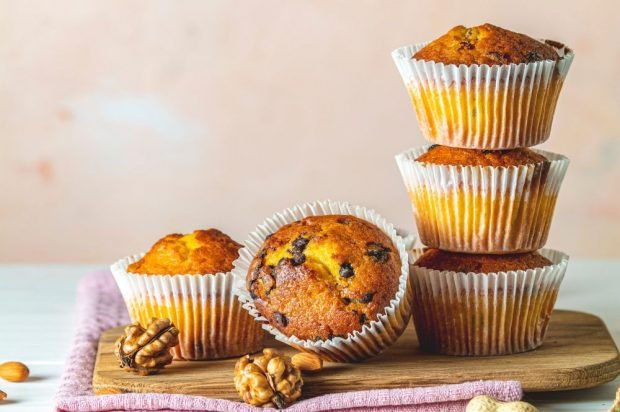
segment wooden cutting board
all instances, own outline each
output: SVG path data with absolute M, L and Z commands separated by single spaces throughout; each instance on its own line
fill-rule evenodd
M 427 354 L 419 351 L 417 339 L 412 324 L 408 327 L 403 336 L 390 348 L 378 357 L 362 363 L 350 364 L 327 363 L 322 371 L 312 374 L 304 374 L 304 398 L 331 393 L 371 389 L 412 387 L 456 383 L 481 379 L 520 380 L 525 391 L 531 392 L 569 390 L 593 387 L 610 381 L 620 374 L 620 359 L 618 350 L 605 325 L 598 317 L 585 313 L 569 311 L 554 311 L 545 342 L 541 348 L 533 351 L 515 355 L 492 357 L 455 357 Z M 191 362 L 178 361 L 167 367 L 158 375 L 144 377 L 135 375 L 119 368 L 118 363 L 113 353 L 115 340 L 122 334 L 122 328 L 115 328 L 102 333 L 93 376 L 93 389 L 96 394 L 114 394 L 132 392 L 173 393 L 198 395 L 231 400 L 239 400 L 233 384 L 233 372 L 236 359 Z M 265 346 L 280 348 L 292 355 L 294 350 L 269 337 Z

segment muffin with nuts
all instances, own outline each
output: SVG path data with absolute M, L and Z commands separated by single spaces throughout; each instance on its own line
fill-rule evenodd
M 403 47 L 394 51 L 392 55 L 407 88 L 425 138 L 434 143 L 456 147 L 496 150 L 532 146 L 544 142 L 549 136 L 558 97 L 573 58 L 573 52 L 560 43 L 548 40 L 540 40 L 487 23 L 479 26 L 471 27 L 457 26 L 432 42 Z
M 403 240 L 385 220 L 373 214 L 372 218 L 381 225 L 355 215 L 329 213 L 317 214 L 316 207 L 305 206 L 315 214 L 298 219 L 293 212 L 287 222 L 269 221 L 271 233 L 260 230 L 261 243 L 256 242 L 257 231 L 251 237 L 253 242 L 246 242 L 251 255 L 247 256 L 243 253 L 234 271 L 245 278 L 245 287 L 240 296 L 252 314 L 269 325 L 265 328 L 279 339 L 301 350 L 316 352 L 325 359 L 339 361 L 358 360 L 372 356 L 384 349 L 404 331 L 410 306 L 406 273 L 407 266 Z M 336 203 L 328 210 L 340 211 Z M 341 204 L 345 211 L 352 206 Z
M 413 317 L 419 342 L 423 350 L 441 354 L 479 356 L 511 354 L 535 349 L 542 344 L 556 299 L 568 262 L 568 255 L 550 249 L 518 254 L 478 254 L 456 253 L 431 248 L 412 252 L 411 276 L 415 296 L 414 300 Z
M 238 257 L 241 245 L 217 229 L 195 230 L 189 234 L 170 234 L 157 241 L 146 254 L 130 256 L 115 263 L 111 268 L 128 308 L 132 322 L 147 324 L 153 317 L 171 320 L 179 331 L 179 345 L 172 350 L 175 359 L 192 360 L 219 359 L 254 352 L 262 348 L 263 332 L 260 327 L 243 309 L 233 293 L 233 276 L 231 272 L 234 260 Z
M 568 166 L 568 158 L 557 154 L 524 148 L 497 151 L 456 148 L 434 145 L 429 147 L 414 148 L 398 155 L 396 159 L 411 201 L 420 238 L 426 246 L 456 252 L 481 253 L 515 253 L 533 251 L 543 247 L 547 239 L 560 186 Z

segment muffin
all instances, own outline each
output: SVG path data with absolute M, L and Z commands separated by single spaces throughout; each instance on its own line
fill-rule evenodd
M 127 271 L 131 273 L 160 275 L 173 274 L 211 274 L 230 271 L 233 267 L 233 261 L 238 258 L 241 245 L 233 240 L 227 235 L 216 229 L 197 230 L 190 234 L 170 234 L 157 241 L 147 253 L 139 260 L 129 265 Z
M 234 276 L 230 272 L 233 267 L 233 261 L 238 258 L 241 245 L 217 229 L 197 230 L 190 234 L 170 234 L 157 241 L 146 254 L 133 256 L 121 260 L 112 265 L 112 271 L 126 302 L 132 322 L 147 323 L 153 317 L 170 319 L 179 330 L 179 345 L 173 349 L 173 357 L 178 360 L 203 360 L 233 357 L 261 350 L 264 334 L 259 325 L 241 306 L 233 292 Z
M 302 351 L 314 352 L 329 361 L 357 361 L 374 356 L 389 346 L 402 334 L 409 319 L 412 294 L 408 278 L 408 262 L 403 240 L 389 223 L 373 211 L 339 202 L 324 201 L 300 205 L 277 214 L 258 227 L 250 236 L 233 271 L 237 277 L 239 298 L 252 316 L 265 323 L 263 327 L 278 339 Z
M 411 270 L 414 294 L 413 318 L 421 348 L 425 351 L 450 355 L 471 356 L 484 356 L 513 354 L 534 349 L 542 345 L 556 298 L 568 263 L 568 256 L 560 252 L 548 249 L 520 254 L 506 254 L 502 255 L 453 253 L 435 249 L 413 251 Z
M 431 43 L 403 47 L 393 51 L 393 57 L 406 86 L 425 138 L 434 143 L 456 147 L 495 150 L 534 146 L 545 141 L 549 136 L 558 97 L 574 55 L 572 51 L 560 43 L 547 40 L 542 41 L 489 24 L 468 28 L 459 25 Z
M 568 166 L 568 159 L 558 154 L 525 148 L 497 151 L 454 148 L 437 145 L 411 149 L 395 157 L 410 197 L 420 238 L 424 245 L 449 251 L 458 252 L 496 254 L 534 251 L 543 247 L 547 239 L 560 186 Z
M 271 325 L 286 335 L 306 340 L 326 340 L 347 335 L 362 328 L 367 323 L 377 319 L 377 315 L 383 312 L 397 292 L 401 270 L 399 254 L 389 237 L 374 225 L 356 217 L 343 215 L 325 215 L 308 217 L 284 226 L 267 239 L 250 265 L 247 280 L 247 287 L 254 299 L 254 304 Z

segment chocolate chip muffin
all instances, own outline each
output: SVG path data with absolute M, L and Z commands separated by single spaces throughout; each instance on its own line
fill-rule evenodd
M 400 255 L 389 237 L 376 226 L 362 219 L 348 215 L 325 215 L 308 217 L 282 227 L 266 239 L 250 265 L 247 275 L 247 286 L 256 307 L 269 323 L 286 335 L 305 340 L 327 340 L 338 336 L 345 337 L 376 318 L 389 304 L 398 290 L 401 268 Z
M 489 24 L 473 27 L 457 26 L 439 38 L 427 44 L 421 43 L 399 48 L 393 52 L 394 60 L 404 81 L 424 137 L 432 143 L 455 147 L 488 150 L 499 150 L 533 146 L 543 143 L 549 137 L 558 97 L 574 56 L 573 52 L 561 43 L 549 40 L 542 41 Z
M 558 293 L 567 265 L 568 257 L 563 253 L 547 249 L 528 253 L 499 255 L 454 253 L 435 249 L 415 250 L 412 257 L 415 261 L 410 268 L 414 297 L 413 318 L 420 345 L 423 350 L 436 353 L 465 356 L 486 356 L 512 354 L 534 349 L 542 344 Z
M 468 273 L 492 273 L 540 268 L 553 264 L 549 259 L 541 255 L 537 251 L 528 253 L 516 254 L 470 254 L 449 252 L 431 248 L 426 250 L 415 261 L 414 265 L 434 270 L 459 272 Z
M 127 270 L 132 273 L 149 274 L 212 274 L 231 271 L 233 262 L 239 255 L 240 244 L 234 241 L 227 235 L 216 229 L 207 230 L 197 230 L 189 234 L 170 234 L 157 241 L 142 259 L 130 265 Z
M 565 157 L 557 154 L 524 148 L 496 151 L 473 149 L 464 149 L 436 145 L 411 149 L 397 156 L 397 161 L 410 198 L 416 224 L 421 242 L 428 247 L 457 252 L 498 254 L 531 252 L 543 247 L 547 239 L 559 190 L 569 162 Z
M 483 64 L 492 65 L 528 63 L 544 60 L 550 60 L 557 61 L 560 57 L 555 49 L 550 45 L 534 39 L 526 35 L 508 30 L 487 23 L 482 25 L 468 28 L 461 25 L 455 27 L 414 54 L 413 58 L 448 64 L 463 64 L 467 65 L 476 64 Z

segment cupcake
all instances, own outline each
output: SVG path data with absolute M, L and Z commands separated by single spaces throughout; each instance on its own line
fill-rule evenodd
M 230 272 L 239 254 L 240 245 L 228 236 L 216 229 L 196 230 L 188 235 L 174 234 L 168 235 L 161 239 L 145 254 L 127 257 L 115 263 L 111 269 L 127 305 L 132 322 L 146 324 L 153 317 L 170 319 L 179 330 L 179 345 L 173 349 L 173 357 L 178 360 L 202 360 L 235 357 L 262 349 L 263 333 L 258 323 L 243 309 L 233 293 L 234 276 Z
M 430 352 L 451 355 L 481 356 L 513 354 L 534 349 L 542 344 L 560 285 L 567 267 L 568 256 L 558 251 L 544 249 L 539 252 L 500 255 L 452 253 L 435 249 L 417 250 L 412 253 L 411 274 L 414 292 L 413 318 L 421 349 Z
M 407 257 L 403 240 L 385 220 L 372 211 L 342 203 L 330 202 L 317 202 L 288 209 L 268 220 L 252 234 L 235 266 L 234 272 L 239 282 L 239 297 L 251 314 L 264 323 L 264 328 L 280 340 L 303 351 L 315 352 L 325 359 L 333 361 L 353 361 L 365 359 L 375 355 L 389 346 L 403 333 L 409 317 L 411 293 L 409 286 Z
M 574 55 L 572 51 L 560 43 L 547 40 L 539 40 L 489 24 L 468 28 L 459 25 L 431 43 L 403 47 L 394 51 L 392 55 L 407 88 L 425 138 L 434 143 L 455 147 L 494 150 L 533 146 L 544 142 L 549 136 L 557 100 Z
M 499 151 L 454 148 L 437 145 L 411 149 L 395 157 L 411 200 L 420 239 L 426 246 L 456 252 L 495 254 L 533 251 L 543 247 L 547 239 L 559 189 L 568 165 L 568 159 L 558 154 L 524 148 Z

